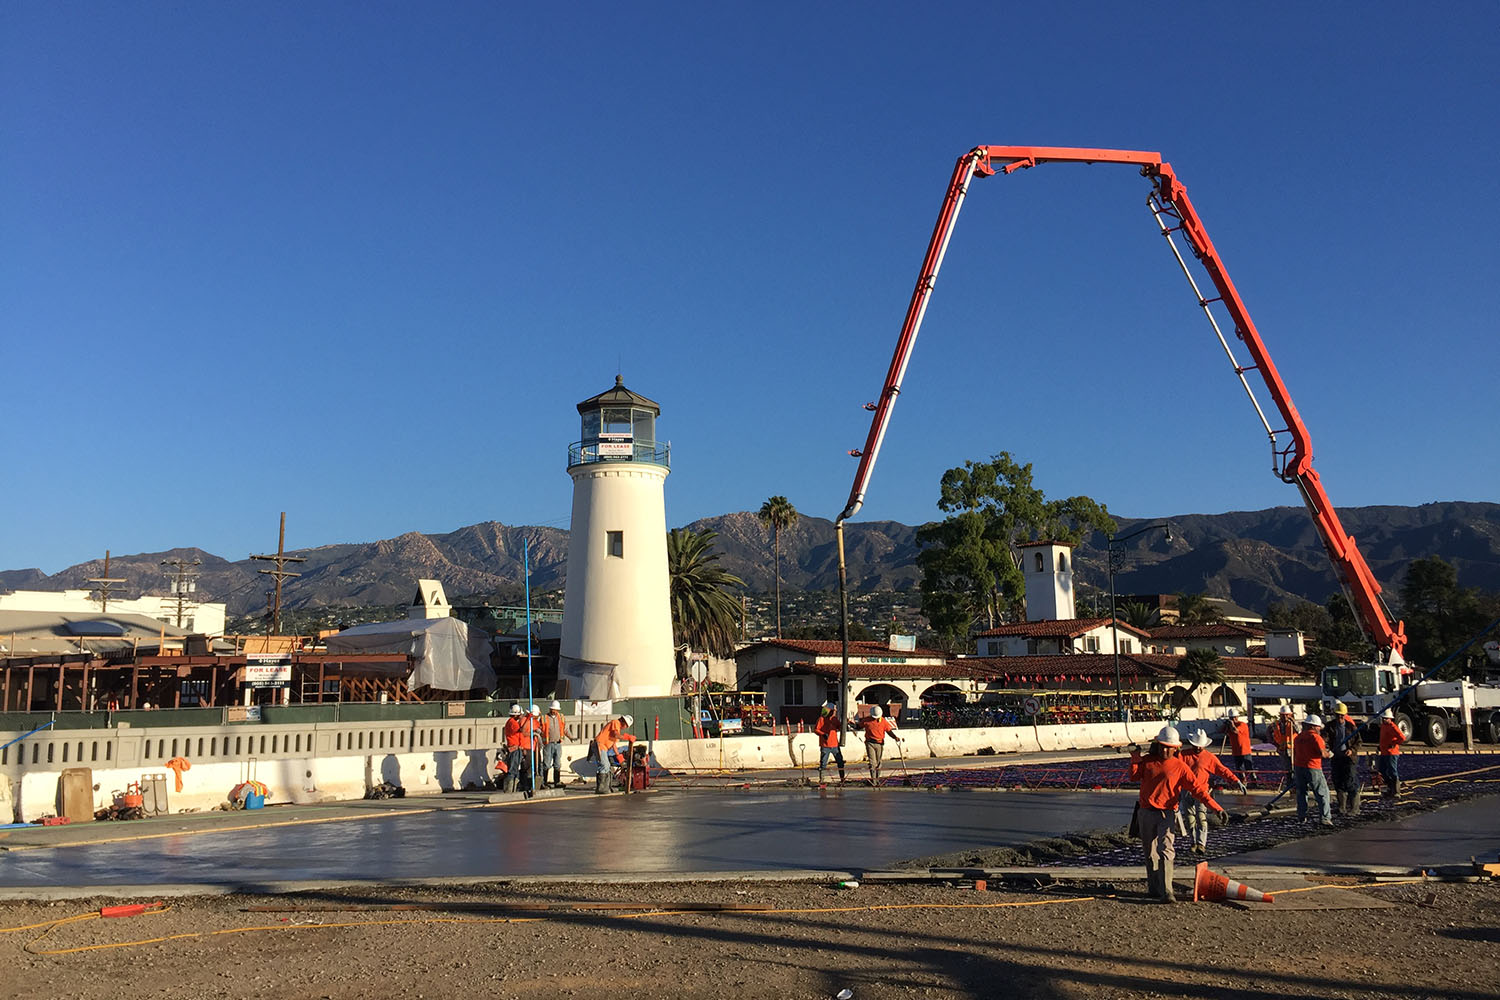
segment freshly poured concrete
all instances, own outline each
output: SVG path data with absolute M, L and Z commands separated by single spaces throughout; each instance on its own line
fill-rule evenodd
M 1390 823 L 1375 823 L 1353 827 L 1332 835 L 1294 841 L 1224 859 L 1224 864 L 1287 866 L 1309 865 L 1332 870 L 1344 869 L 1359 870 L 1382 866 L 1415 867 L 1465 864 L 1472 858 L 1493 863 L 1500 848 L 1500 796 L 1490 796 L 1461 802 Z
M 0 886 L 139 885 L 193 882 L 208 885 L 243 885 L 287 880 L 400 879 L 596 873 L 879 868 L 913 856 L 1025 842 L 1042 837 L 1127 824 L 1134 799 L 1129 795 L 1058 791 L 962 793 L 853 789 L 842 792 L 672 792 L 600 798 L 585 793 L 563 801 L 302 825 L 0 853 Z M 122 835 L 131 824 L 110 824 L 109 834 Z

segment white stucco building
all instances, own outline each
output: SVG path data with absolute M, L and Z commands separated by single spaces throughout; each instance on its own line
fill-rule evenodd
M 71 615 L 101 613 L 101 603 L 90 590 L 68 589 L 60 591 L 41 591 L 19 590 L 0 594 L 0 611 L 42 612 Z M 179 606 L 178 598 L 171 596 L 143 596 L 133 599 L 110 598 L 107 609 L 114 614 L 146 616 L 176 629 Z M 226 604 L 220 603 L 198 602 L 183 602 L 181 631 L 210 636 L 223 636 L 226 620 Z
M 574 485 L 562 636 L 559 651 L 559 696 L 594 700 L 671 695 L 676 681 L 667 566 L 664 485 L 670 470 L 670 447 L 655 436 L 660 405 L 627 389 L 618 375 L 613 388 L 576 405 L 581 418 L 581 438 L 569 448 L 568 471 Z

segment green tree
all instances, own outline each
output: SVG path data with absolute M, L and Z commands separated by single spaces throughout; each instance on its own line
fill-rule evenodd
M 1486 613 L 1486 600 L 1476 589 L 1459 587 L 1455 567 L 1436 557 L 1415 560 L 1410 564 L 1401 592 L 1408 642 L 1405 652 L 1406 659 L 1426 670 L 1435 666 L 1483 629 L 1493 616 Z M 1445 680 L 1463 675 L 1467 663 L 1455 661 L 1442 671 Z
M 1160 624 L 1160 609 L 1152 608 L 1142 602 L 1127 602 L 1118 608 L 1118 616 L 1121 621 L 1143 630 L 1155 627 Z
M 744 587 L 744 582 L 717 565 L 719 554 L 712 549 L 718 533 L 707 529 L 701 531 L 679 528 L 668 532 L 667 543 L 670 597 L 675 644 L 721 657 L 732 654 L 738 633 L 739 601 L 729 590 Z
M 1222 615 L 1217 606 L 1208 600 L 1208 595 L 1200 594 L 1178 593 L 1178 607 L 1179 623 L 1185 625 L 1203 625 L 1216 623 L 1222 621 Z
M 1200 648 L 1190 650 L 1178 660 L 1175 670 L 1177 680 L 1185 682 L 1189 685 L 1178 704 L 1173 707 L 1179 710 L 1186 704 L 1191 702 L 1196 688 L 1202 684 L 1217 685 L 1224 681 L 1224 667 L 1220 655 L 1212 648 Z
M 795 525 L 799 515 L 795 508 L 785 496 L 776 495 L 771 497 L 763 503 L 757 515 L 763 524 L 767 525 L 772 531 L 775 586 L 776 620 L 776 634 L 779 638 L 782 634 L 781 617 L 781 606 L 779 540 L 782 530 L 789 529 Z
M 944 520 L 923 526 L 917 531 L 923 612 L 946 650 L 962 645 L 973 623 L 983 620 L 990 624 L 1024 600 L 1025 580 L 1012 549 L 1018 541 L 1043 539 L 1077 543 L 1089 529 L 1112 533 L 1117 527 L 1104 506 L 1083 495 L 1051 501 L 1032 483 L 1032 465 L 1019 465 L 1009 453 L 1001 452 L 986 462 L 967 461 L 963 467 L 950 469 L 941 478 L 938 507 L 949 514 Z

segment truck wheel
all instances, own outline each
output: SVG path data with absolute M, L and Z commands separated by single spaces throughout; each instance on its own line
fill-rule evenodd
M 1500 744 L 1500 713 L 1495 713 L 1490 716 L 1488 720 L 1477 722 L 1475 726 L 1477 740 L 1493 744 Z
M 1434 714 L 1424 716 L 1421 725 L 1421 738 L 1431 747 L 1441 747 L 1446 740 L 1448 731 L 1448 724 L 1446 719 L 1442 716 Z

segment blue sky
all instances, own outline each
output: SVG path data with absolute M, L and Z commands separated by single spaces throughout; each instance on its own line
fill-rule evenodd
M 271 548 L 282 509 L 293 548 L 454 529 L 480 520 L 567 526 L 566 445 L 579 434 L 574 403 L 610 386 L 615 374 L 664 406 L 659 430 L 674 443 L 668 524 L 755 507 L 783 493 L 805 514 L 832 517 L 842 508 L 870 416 L 953 160 L 978 143 L 1096 146 L 1161 150 L 1187 186 L 1311 429 L 1316 466 L 1338 506 L 1500 497 L 1491 295 L 1496 285 L 1497 8 L 1491 3 L 1263 5 L 573 4 L 16 4 L 0 7 L 0 335 L 8 407 L 0 567 L 57 569 L 102 554 L 195 545 L 232 559 Z M 982 182 L 964 208 L 861 519 L 930 520 L 942 471 L 1004 449 L 1031 463 L 1048 495 L 1091 494 L 1125 517 L 1240 510 L 1299 503 L 1272 474 L 1264 436 L 1144 207 L 1147 184 L 1129 168 L 1054 166 Z

